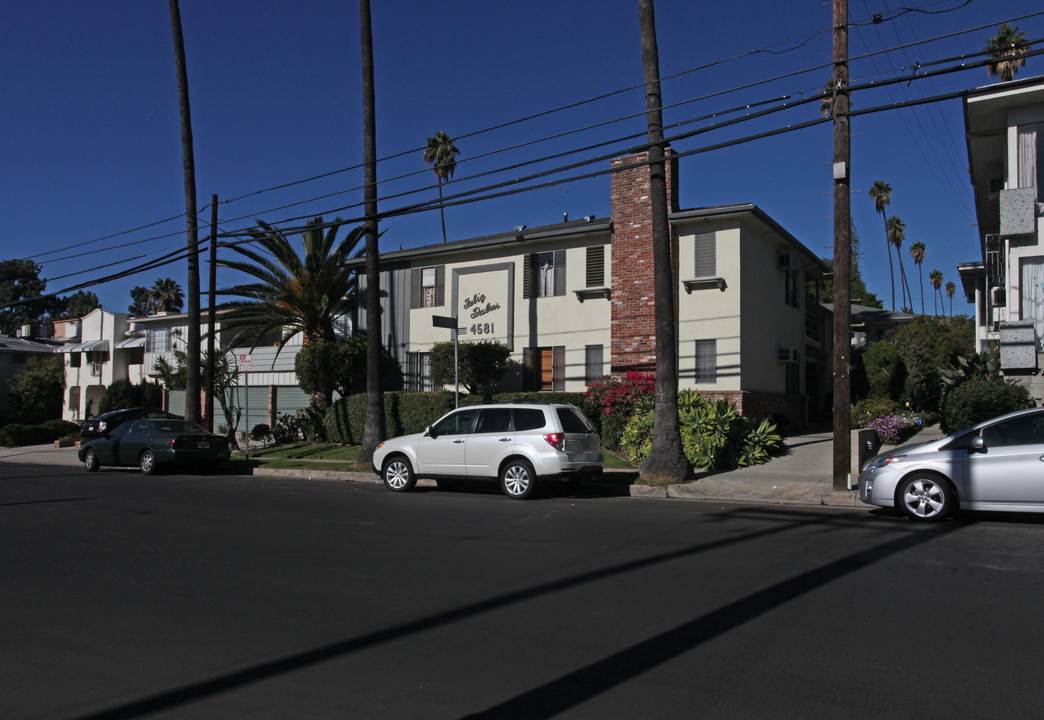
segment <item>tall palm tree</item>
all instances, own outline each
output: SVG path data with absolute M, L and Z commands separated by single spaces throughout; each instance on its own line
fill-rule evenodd
M 169 6 L 174 44 L 180 116 L 187 227 L 187 271 L 188 303 L 186 400 L 185 419 L 198 422 L 201 416 L 200 395 L 201 376 L 199 254 L 195 171 L 188 83 L 183 34 L 178 0 L 169 0 Z
M 939 291 L 943 283 L 943 275 L 941 271 L 937 269 L 930 271 L 929 277 L 930 282 L 935 290 L 934 300 L 933 305 L 935 314 L 938 315 L 938 299 L 940 298 Z
M 882 180 L 878 180 L 873 183 L 869 190 L 869 196 L 874 200 L 876 211 L 881 214 L 885 227 L 886 251 L 888 255 L 889 266 L 890 270 L 892 310 L 895 310 L 894 285 L 894 269 L 891 258 L 891 242 L 889 238 L 886 215 L 885 211 L 890 202 L 890 195 L 892 190 L 889 184 Z
M 950 281 L 946 283 L 945 290 L 946 294 L 949 299 L 950 312 L 949 313 L 952 318 L 952 314 L 953 316 L 952 302 L 953 297 L 956 292 L 956 286 L 954 282 Z
M 920 293 L 922 302 L 922 316 L 925 312 L 924 300 L 923 293 L 923 275 L 922 264 L 926 256 L 926 248 L 923 242 L 919 241 L 915 241 L 910 247 L 909 251 L 912 258 L 918 268 Z
M 901 305 L 904 309 L 909 308 L 912 312 L 912 297 L 905 273 L 905 269 L 902 258 L 901 249 L 903 243 L 905 239 L 905 225 L 900 217 L 892 215 L 886 221 L 886 226 L 888 234 L 889 242 L 895 247 L 897 256 L 899 260 L 901 280 Z M 907 298 L 909 298 L 909 305 L 907 305 Z
M 459 153 L 450 136 L 445 131 L 435 131 L 435 136 L 427 138 L 427 143 L 423 153 L 423 158 L 427 166 L 434 165 L 433 170 L 437 179 L 440 202 L 440 213 L 442 226 L 443 240 L 447 242 L 447 237 L 444 218 L 443 195 L 442 184 L 454 175 L 456 164 L 456 157 Z
M 1025 41 L 1026 32 L 1020 32 L 1017 27 L 1013 28 L 1007 22 L 1000 27 L 997 35 L 989 38 L 985 51 L 989 54 L 990 62 L 987 66 L 988 75 L 999 77 L 1002 82 L 1013 81 L 1019 67 L 1025 66 L 1025 57 L 1016 57 L 1030 50 L 1032 46 Z
M 149 300 L 152 312 L 180 312 L 183 306 L 184 294 L 180 285 L 169 277 L 156 280 L 149 292 Z
M 218 265 L 249 275 L 256 281 L 221 290 L 221 294 L 244 298 L 227 303 L 231 310 L 222 325 L 231 332 L 230 346 L 242 339 L 256 343 L 265 335 L 275 331 L 281 331 L 280 351 L 292 337 L 301 334 L 303 346 L 316 340 L 335 341 L 334 320 L 347 310 L 348 299 L 355 290 L 355 278 L 343 268 L 364 233 L 358 226 L 337 242 L 340 219 L 328 226 L 318 217 L 308 223 L 301 235 L 304 256 L 299 255 L 282 231 L 262 221 L 250 233 L 252 244 L 258 245 L 263 253 L 244 244 L 230 246 L 245 260 L 219 260 Z M 328 392 L 322 397 L 312 397 L 312 404 L 318 410 L 325 410 L 331 400 Z

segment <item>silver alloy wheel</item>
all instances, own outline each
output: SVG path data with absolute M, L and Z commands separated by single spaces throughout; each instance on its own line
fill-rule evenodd
M 140 469 L 143 474 L 153 474 L 155 470 L 155 457 L 151 450 L 144 450 L 140 457 Z
M 514 498 L 523 498 L 531 494 L 533 487 L 533 480 L 532 471 L 526 462 L 513 462 L 505 468 L 502 474 L 502 488 L 507 495 Z
M 388 489 L 398 492 L 405 492 L 411 490 L 415 484 L 416 480 L 408 460 L 402 456 L 395 456 L 387 461 L 382 474 L 384 483 Z
M 947 491 L 941 484 L 927 477 L 917 477 L 906 483 L 902 492 L 902 500 L 904 508 L 909 515 L 918 519 L 934 519 L 940 517 L 947 509 L 949 505 Z
M 85 467 L 88 472 L 94 472 L 98 470 L 100 464 L 98 460 L 96 452 L 93 448 L 88 448 L 85 453 L 85 457 L 84 461 Z

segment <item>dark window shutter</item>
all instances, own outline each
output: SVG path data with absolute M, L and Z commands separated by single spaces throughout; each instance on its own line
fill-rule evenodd
M 565 390 L 565 346 L 555 346 L 553 349 L 553 382 L 552 391 L 561 392 Z
M 523 298 L 527 299 L 535 297 L 534 276 L 535 256 L 531 254 L 524 255 L 523 284 Z
M 599 245 L 586 247 L 586 287 L 590 288 L 597 287 L 604 287 L 605 281 L 605 275 L 604 271 L 605 261 L 605 245 Z
M 440 265 L 436 267 L 436 271 L 435 306 L 442 307 L 445 305 L 445 265 Z
M 422 268 L 411 268 L 410 308 L 414 309 L 422 307 Z
M 554 253 L 554 296 L 564 296 L 566 293 L 566 250 L 556 250 Z
M 714 233 L 705 233 L 694 236 L 694 276 L 698 278 L 707 277 L 713 277 L 717 275 L 716 264 L 716 239 Z

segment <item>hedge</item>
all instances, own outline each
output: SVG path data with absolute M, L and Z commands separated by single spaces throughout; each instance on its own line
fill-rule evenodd
M 11 424 L 0 427 L 0 446 L 9 447 L 44 444 L 54 442 L 55 440 L 79 434 L 80 428 L 79 424 L 61 420 L 51 420 L 35 425 Z

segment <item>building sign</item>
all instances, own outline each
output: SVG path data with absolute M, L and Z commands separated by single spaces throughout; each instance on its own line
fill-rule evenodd
M 513 274 L 503 265 L 468 270 L 455 273 L 456 287 L 455 297 L 460 339 L 473 341 L 492 340 L 511 347 L 510 296 L 513 285 Z

